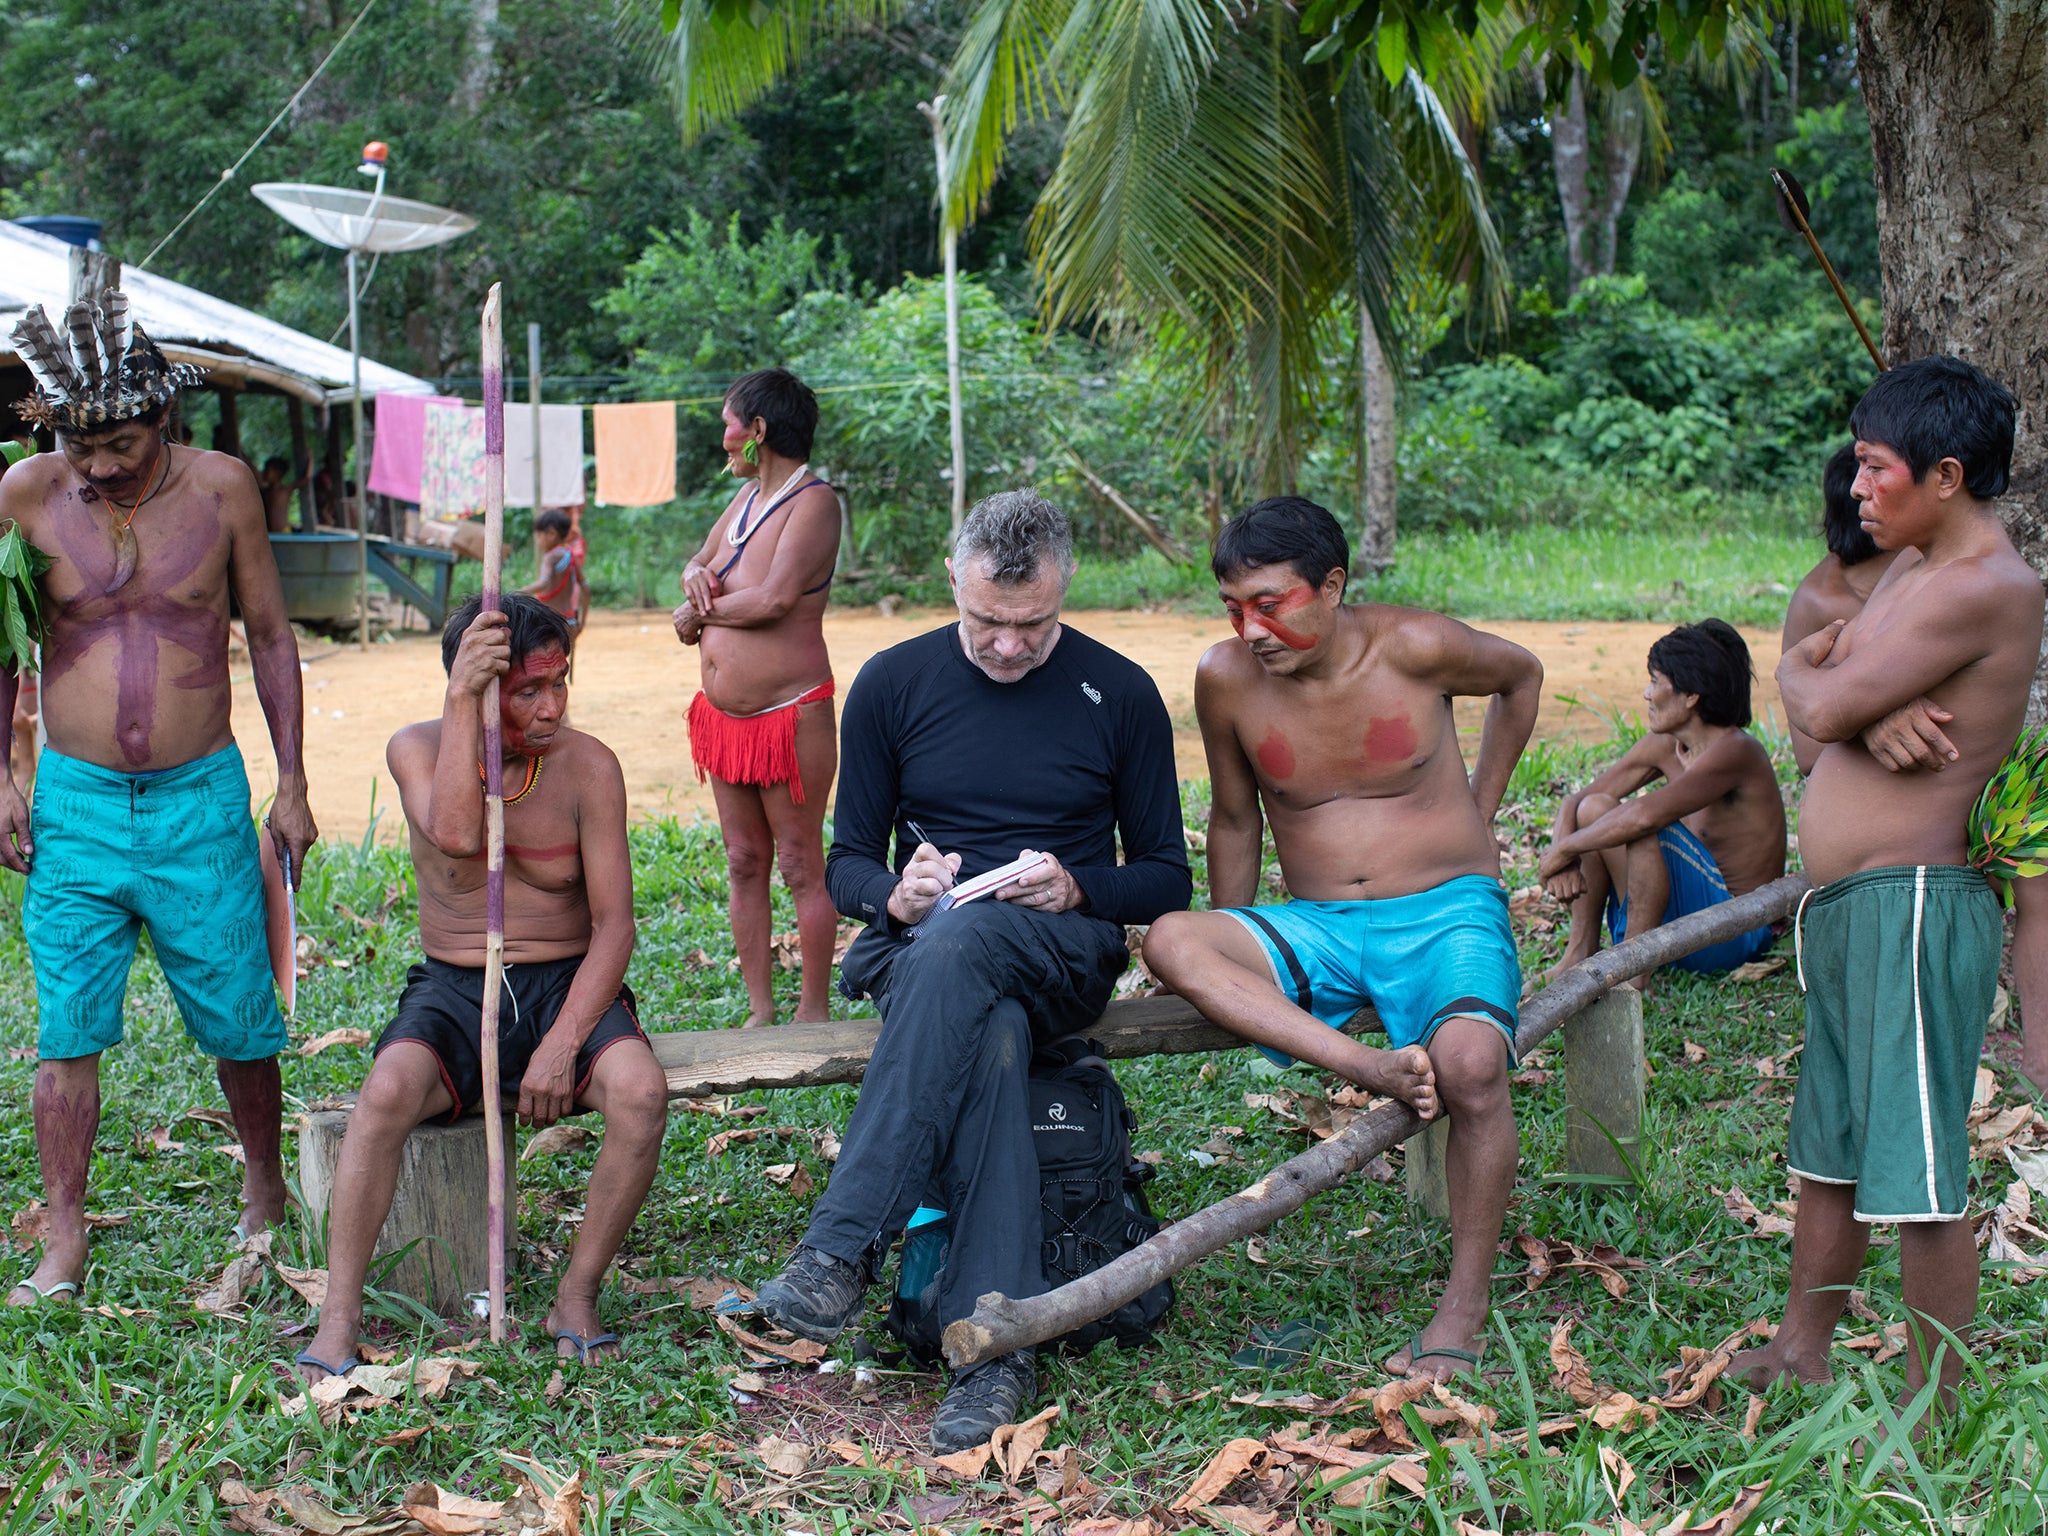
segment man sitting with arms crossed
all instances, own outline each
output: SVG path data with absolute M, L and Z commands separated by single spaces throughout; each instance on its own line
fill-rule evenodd
M 512 593 L 502 613 L 481 613 L 475 598 L 451 615 L 441 645 L 449 678 L 443 717 L 402 728 L 386 751 L 406 815 L 418 885 L 424 963 L 414 966 L 348 1125 L 334 1177 L 329 1213 L 329 1287 L 314 1340 L 296 1359 L 308 1381 L 354 1368 L 365 1274 L 393 1197 L 404 1140 L 416 1125 L 439 1116 L 449 1123 L 480 1107 L 484 1091 L 501 1091 L 525 1123 L 538 1127 L 587 1109 L 604 1116 L 605 1131 L 570 1261 L 544 1325 L 565 1359 L 619 1343 L 598 1321 L 597 1288 L 652 1184 L 666 1119 L 666 1080 L 633 1014 L 633 996 L 622 980 L 636 941 L 623 779 L 616 756 L 595 738 L 565 726 L 569 635 L 562 617 L 525 593 Z M 483 702 L 491 678 L 499 678 L 505 785 L 505 967 L 500 1009 L 500 1085 L 481 1081 L 480 1034 L 486 933 L 485 800 L 481 767 Z
M 1211 1018 L 1284 1064 L 1296 1057 L 1411 1105 L 1425 1120 L 1447 1111 L 1453 1260 L 1443 1300 L 1429 1324 L 1387 1364 L 1394 1373 L 1443 1376 L 1477 1363 L 1490 1277 L 1519 1151 L 1507 1083 L 1521 979 L 1491 823 L 1537 714 L 1543 668 L 1530 652 L 1435 613 L 1343 601 L 1351 550 L 1333 516 L 1300 497 L 1265 500 L 1230 520 L 1211 560 L 1238 640 L 1213 645 L 1200 662 L 1195 697 L 1213 784 L 1208 850 L 1212 912 L 1163 916 L 1148 933 L 1144 958 L 1156 976 Z M 1451 708 L 1454 696 L 1490 697 L 1476 765 L 1468 780 Z M 1287 906 L 1257 907 L 1263 806 L 1292 898 Z M 1377 1008 L 1392 1048 L 1375 1050 L 1341 1033 L 1341 1026 L 1366 1003 Z
M 2015 432 L 2015 397 L 1976 368 L 1951 356 L 1928 356 L 1879 375 L 1852 415 L 1863 526 L 1898 557 L 1854 620 L 1831 623 L 1784 654 L 1777 672 L 1789 720 L 1823 745 L 1804 799 L 1798 831 L 1802 858 L 1817 887 L 1802 903 L 1796 940 L 1808 1015 L 1785 1163 L 1800 1181 L 1785 1320 L 1769 1343 L 1736 1356 L 1728 1376 L 1760 1392 L 1785 1374 L 1813 1383 L 1829 1379 L 1832 1335 L 1867 1251 L 1871 1222 L 1900 1222 L 1899 1264 L 1910 1331 L 1907 1383 L 1917 1393 L 1941 1350 L 1942 1400 L 1950 1399 L 1961 1365 L 1945 1334 L 1963 1334 L 1976 1313 L 1980 1262 L 1967 1211 L 1970 1159 L 1967 1119 L 2001 950 L 2000 907 L 1982 873 L 1966 864 L 1970 808 L 2019 732 L 2043 636 L 2042 582 L 2011 546 L 1992 501 L 2006 490 Z M 1942 773 L 1893 772 L 1873 756 L 1861 733 L 1921 697 L 1946 712 L 1956 757 Z
M 830 1183 L 794 1256 L 758 1293 L 757 1309 L 782 1328 L 828 1342 L 856 1317 L 886 1248 L 925 1199 L 950 1214 L 951 1242 L 939 1307 L 942 1326 L 967 1315 L 985 1291 L 1026 1298 L 1044 1291 L 1038 1166 L 1025 1084 L 1034 1046 L 1093 1024 L 1128 961 L 1124 928 L 1184 907 L 1191 895 L 1168 715 L 1152 681 L 1139 666 L 1060 622 L 1060 607 L 1075 565 L 1065 516 L 1031 491 L 1009 491 L 982 500 L 965 521 L 948 566 L 961 620 L 872 657 L 849 690 L 843 726 L 843 770 L 826 877 L 838 911 L 869 924 L 842 962 L 843 991 L 873 997 L 885 1020 Z M 943 1454 L 973 1447 L 1018 1417 L 1035 1391 L 1035 1353 L 1022 1349 L 958 1376 L 933 1420 L 932 1445 Z M 1010 863 L 1028 849 L 1049 855 L 1045 866 L 984 899 L 942 910 L 938 898 L 957 882 Z
M 1787 820 L 1770 755 L 1750 733 L 1752 668 L 1748 648 L 1736 630 L 1716 618 L 1673 630 L 1650 647 L 1645 698 L 1649 733 L 1589 784 L 1564 798 L 1538 874 L 1553 897 L 1572 905 L 1568 946 L 1553 977 L 1597 951 L 1603 911 L 1615 943 L 1766 884 L 1784 874 Z M 1776 930 L 1766 925 L 1673 962 L 1681 969 L 1699 973 L 1724 972 L 1755 959 L 1774 943 Z M 1647 795 L 1634 793 L 1660 777 L 1665 784 Z

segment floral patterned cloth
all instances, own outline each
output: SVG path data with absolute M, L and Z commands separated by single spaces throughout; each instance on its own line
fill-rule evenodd
M 420 500 L 421 516 L 429 518 L 459 517 L 480 511 L 484 503 L 484 426 L 482 409 L 456 404 L 429 403 L 426 412 Z

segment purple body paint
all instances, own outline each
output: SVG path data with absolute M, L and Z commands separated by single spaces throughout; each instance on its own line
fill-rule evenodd
M 103 639 L 115 640 L 115 735 L 124 760 L 137 769 L 149 763 L 160 670 L 157 641 L 166 639 L 192 654 L 194 665 L 168 679 L 177 689 L 218 691 L 218 711 L 224 716 L 229 704 L 227 668 L 228 632 L 224 612 L 179 601 L 178 591 L 209 585 L 219 574 L 204 569 L 222 549 L 220 497 L 215 493 L 215 516 L 153 526 L 151 545 L 137 570 L 141 580 L 115 587 L 117 555 L 75 493 L 57 494 L 51 522 L 64 556 L 81 580 L 79 592 L 53 606 L 43 673 L 46 684 L 58 682 Z

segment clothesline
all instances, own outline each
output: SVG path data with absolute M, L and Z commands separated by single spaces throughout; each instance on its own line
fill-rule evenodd
M 708 376 L 673 375 L 657 376 L 594 375 L 551 377 L 547 383 L 557 389 L 582 390 L 610 390 L 630 385 L 653 389 Z M 849 382 L 813 383 L 814 394 L 848 393 L 927 387 L 941 390 L 947 385 L 944 375 L 920 375 Z M 1026 381 L 1083 384 L 1107 384 L 1107 378 L 1099 373 L 1078 374 L 1009 372 L 994 374 L 968 372 L 962 375 L 963 383 Z M 481 378 L 473 375 L 450 375 L 439 380 L 437 387 L 452 392 L 481 392 Z M 717 405 L 726 398 L 722 392 L 674 397 L 667 402 L 679 406 Z M 577 408 L 590 410 L 601 404 L 646 402 L 616 397 L 602 402 L 584 401 Z M 516 384 L 516 380 L 508 379 L 508 390 Z
M 483 505 L 483 410 L 454 396 L 411 396 L 387 393 L 376 397 L 368 490 L 419 505 L 422 515 L 435 520 L 468 515 Z M 651 506 L 666 504 L 676 496 L 676 405 L 673 401 L 602 403 L 591 406 L 596 465 L 595 501 L 600 505 Z M 507 506 L 534 506 L 534 461 L 537 450 L 541 469 L 540 505 L 575 505 L 585 501 L 583 405 L 542 404 L 537 446 L 532 408 L 505 411 L 505 489 Z

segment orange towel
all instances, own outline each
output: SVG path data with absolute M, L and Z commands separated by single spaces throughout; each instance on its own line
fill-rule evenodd
M 601 404 L 592 406 L 596 464 L 596 501 L 603 505 L 648 506 L 665 504 L 676 497 L 676 409 L 673 401 L 623 404 Z

